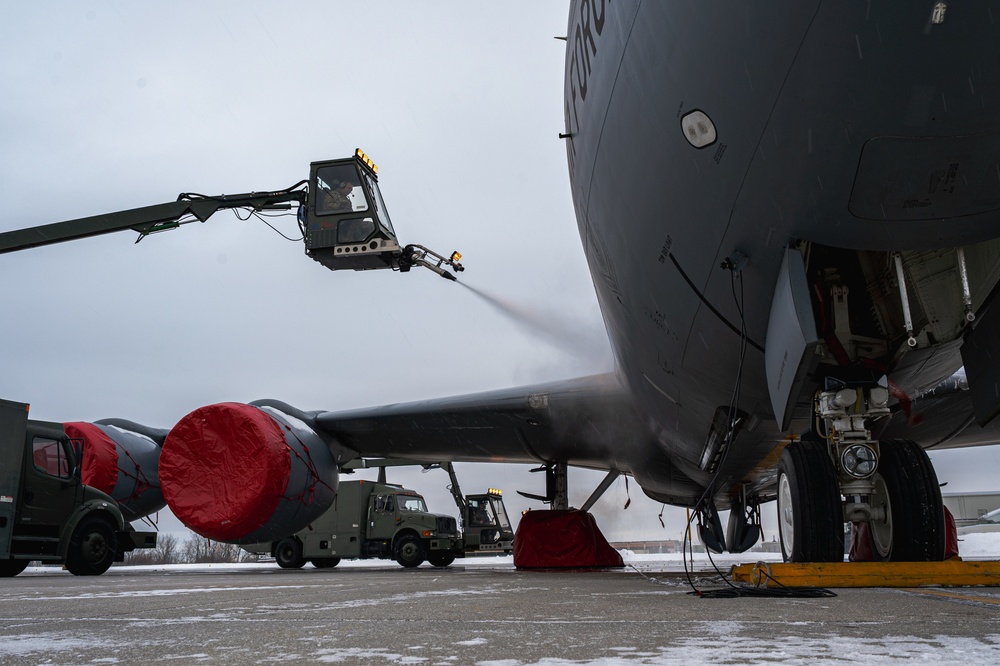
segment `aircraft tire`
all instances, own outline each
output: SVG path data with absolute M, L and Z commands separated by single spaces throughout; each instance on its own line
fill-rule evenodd
M 414 568 L 419 566 L 425 560 L 425 549 L 423 544 L 419 538 L 413 535 L 406 535 L 399 538 L 396 542 L 393 551 L 394 559 L 402 566 L 408 568 Z
M 427 557 L 429 563 L 436 567 L 446 567 L 452 564 L 456 558 L 453 554 L 433 553 Z
M 870 520 L 868 531 L 871 537 L 872 552 L 876 559 L 884 561 L 940 561 L 944 559 L 946 536 L 943 503 L 937 477 L 928 455 L 919 445 L 909 440 L 886 440 L 880 443 L 880 458 L 876 479 L 876 491 L 873 501 L 885 504 L 887 520 L 879 523 Z
M 305 560 L 302 554 L 302 543 L 295 537 L 288 537 L 278 542 L 275 548 L 275 558 L 278 566 L 284 569 L 297 569 L 304 566 Z
M 74 530 L 69 542 L 66 555 L 66 567 L 73 575 L 82 576 L 100 575 L 109 569 L 116 557 L 118 545 L 116 529 L 108 519 L 95 515 L 83 519 Z
M 783 452 L 778 467 L 778 514 L 779 532 L 784 560 L 792 562 L 827 562 L 844 561 L 843 530 L 843 513 L 836 473 L 825 443 L 803 439 L 788 445 Z
M 328 557 L 326 558 L 315 558 L 310 561 L 315 568 L 323 569 L 336 567 L 342 559 L 338 557 Z
M 29 564 L 29 560 L 13 559 L 7 559 L 5 560 L 0 560 L 0 577 L 13 577 L 19 574 L 25 570 Z

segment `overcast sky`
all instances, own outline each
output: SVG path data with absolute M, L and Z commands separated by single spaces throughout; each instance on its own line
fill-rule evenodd
M 109 2 L 6 3 L 0 34 L 0 231 L 171 201 L 181 192 L 218 194 L 280 189 L 308 177 L 310 161 L 346 157 L 360 146 L 378 163 L 381 189 L 401 242 L 464 253 L 462 280 L 511 304 L 541 325 L 534 330 L 505 316 L 464 288 L 427 272 L 329 272 L 259 221 L 238 221 L 231 212 L 135 243 L 128 232 L 1 256 L 0 396 L 32 403 L 33 417 L 61 421 L 121 417 L 164 428 L 203 404 L 273 397 L 305 409 L 334 410 L 474 392 L 608 371 L 613 363 L 574 221 L 563 142 L 563 73 L 567 2 L 540 2 Z M 622 514 L 626 490 L 621 479 L 595 510 L 609 538 L 678 538 L 683 512 L 671 511 L 667 530 L 660 529 L 657 506 L 631 484 L 632 507 Z M 463 465 L 465 492 L 501 485 L 514 513 L 533 504 L 513 497 L 514 488 L 541 493 L 543 480 L 520 466 Z M 974 477 L 961 457 L 934 458 L 950 490 L 992 490 L 1000 455 L 991 449 L 976 459 L 989 461 L 990 474 Z M 444 472 L 398 472 L 391 477 L 425 493 L 434 510 L 452 511 Z M 602 475 L 572 472 L 571 500 L 581 504 Z M 298 234 L 293 219 L 276 223 L 290 237 Z

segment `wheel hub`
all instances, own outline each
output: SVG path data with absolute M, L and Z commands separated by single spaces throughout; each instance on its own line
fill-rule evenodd
M 786 559 L 791 558 L 794 546 L 794 517 L 792 505 L 792 500 L 790 484 L 786 475 L 781 475 L 779 481 L 779 488 L 778 497 L 781 541 L 783 553 Z

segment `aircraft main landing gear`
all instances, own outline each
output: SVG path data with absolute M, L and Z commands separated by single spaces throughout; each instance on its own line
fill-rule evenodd
M 783 557 L 790 562 L 823 562 L 844 561 L 843 525 L 847 522 L 865 526 L 854 531 L 867 542 L 851 550 L 871 554 L 870 558 L 882 561 L 938 561 L 944 559 L 946 538 L 944 510 L 936 475 L 925 450 L 908 440 L 874 441 L 865 424 L 870 417 L 888 414 L 888 390 L 882 384 L 849 386 L 840 381 L 816 397 L 817 433 L 808 433 L 785 448 L 778 466 L 778 518 Z

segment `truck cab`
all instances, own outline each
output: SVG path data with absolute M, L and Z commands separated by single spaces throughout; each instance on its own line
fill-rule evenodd
M 116 502 L 108 495 L 82 483 L 80 473 L 83 456 L 83 441 L 66 437 L 61 424 L 28 420 L 28 405 L 0 399 L 0 458 L 4 463 L 0 470 L 0 577 L 15 576 L 23 571 L 31 560 L 64 564 L 74 575 L 99 575 L 108 569 L 114 561 L 122 561 L 126 552 L 138 547 L 156 547 L 156 533 L 137 532 L 126 522 Z
M 489 488 L 487 493 L 470 495 L 465 497 L 466 513 L 464 520 L 465 548 L 466 552 L 512 552 L 514 535 L 502 498 L 502 490 Z
M 299 217 L 303 225 L 306 254 L 318 262 L 333 270 L 351 269 L 366 270 L 397 266 L 401 250 L 378 186 L 378 168 L 364 152 L 358 149 L 352 158 L 311 163 L 308 197 Z

